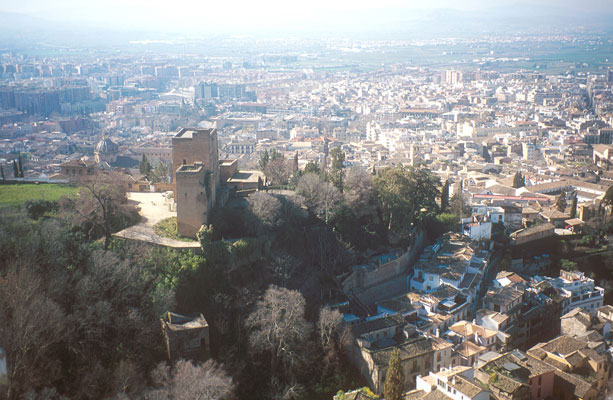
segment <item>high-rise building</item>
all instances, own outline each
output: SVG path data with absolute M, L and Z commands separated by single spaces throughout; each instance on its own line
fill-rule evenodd
M 522 155 L 524 160 L 534 160 L 535 157 L 536 147 L 534 144 L 530 143 L 522 143 Z
M 613 144 L 613 128 L 600 128 L 602 129 L 598 129 L 598 136 L 599 140 L 598 143 L 603 144 Z
M 204 99 L 209 100 L 213 98 L 218 98 L 218 89 L 216 83 L 206 82 L 201 82 L 195 86 L 194 96 L 194 100 L 200 99 Z
M 463 73 L 459 71 L 453 70 L 447 70 L 442 72 L 441 79 L 442 83 L 453 84 L 455 84 L 463 82 Z

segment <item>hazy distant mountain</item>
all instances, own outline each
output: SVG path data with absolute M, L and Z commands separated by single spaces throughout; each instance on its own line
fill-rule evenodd
M 451 9 L 415 9 L 398 7 L 366 9 L 349 9 L 306 16 L 298 14 L 270 23 L 258 25 L 256 20 L 251 26 L 234 26 L 216 22 L 213 15 L 209 24 L 166 24 L 153 21 L 147 26 L 146 18 L 131 23 L 120 19 L 109 21 L 83 20 L 62 15 L 47 15 L 8 13 L 0 13 L 0 46 L 16 48 L 38 44 L 70 47 L 126 44 L 131 40 L 168 38 L 177 35 L 210 33 L 278 36 L 291 35 L 313 38 L 320 36 L 332 36 L 353 37 L 361 39 L 427 39 L 445 37 L 476 37 L 484 35 L 515 34 L 547 34 L 580 32 L 613 32 L 613 10 L 608 12 L 579 9 L 572 12 L 565 8 L 540 5 L 525 2 L 513 5 L 495 6 L 475 11 Z

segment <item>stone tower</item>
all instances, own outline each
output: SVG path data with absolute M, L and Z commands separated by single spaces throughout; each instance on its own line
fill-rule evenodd
M 177 212 L 177 232 L 181 235 L 194 238 L 200 227 L 208 222 L 208 218 L 211 208 L 215 205 L 219 181 L 219 167 L 217 133 L 215 129 L 183 129 L 179 131 L 172 140 L 174 196 Z
M 205 169 L 202 163 L 197 162 L 191 165 L 181 165 L 177 170 L 175 174 L 176 184 L 176 191 L 175 200 L 177 207 L 177 230 L 178 234 L 188 237 L 195 237 L 201 226 L 208 223 L 208 217 L 213 201 L 214 196 L 211 187 L 211 174 L 209 170 Z
M 176 173 L 180 166 L 185 165 L 191 165 L 197 162 L 202 163 L 205 170 L 210 171 L 211 193 L 211 205 L 215 205 L 215 195 L 219 180 L 219 171 L 218 148 L 217 133 L 216 129 L 183 128 L 172 138 L 173 178 L 175 185 L 175 199 L 177 199 L 177 186 Z

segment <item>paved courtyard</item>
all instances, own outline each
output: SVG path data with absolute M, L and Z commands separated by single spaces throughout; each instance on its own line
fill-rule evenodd
M 169 204 L 162 193 L 129 192 L 128 199 L 140 207 L 141 221 L 137 224 L 114 234 L 114 236 L 127 239 L 140 241 L 176 248 L 199 248 L 200 246 L 196 240 L 190 242 L 177 240 L 160 236 L 155 233 L 153 229 L 154 225 L 164 219 L 171 217 L 176 217 L 176 212 L 170 210 Z

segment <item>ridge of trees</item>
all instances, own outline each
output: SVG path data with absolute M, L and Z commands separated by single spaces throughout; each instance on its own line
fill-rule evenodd
M 372 174 L 359 168 L 345 168 L 338 162 L 342 190 L 329 180 L 330 175 L 313 165 L 296 180 L 297 196 L 282 196 L 260 191 L 246 198 L 243 211 L 228 207 L 213 210 L 210 225 L 200 231 L 202 254 L 132 244 L 106 235 L 131 221 L 135 209 L 129 207 L 120 181 L 109 175 L 87 183 L 77 199 L 39 206 L 55 208 L 52 218 L 32 204 L 26 213 L 0 213 L 0 315 L 5 323 L 0 329 L 0 347 L 6 350 L 10 379 L 9 397 L 54 398 L 156 398 L 253 398 L 257 399 L 314 397 L 364 385 L 343 360 L 342 348 L 348 334 L 341 327 L 342 315 L 337 311 L 319 307 L 323 297 L 333 298 L 336 289 L 332 278 L 360 260 L 362 250 L 387 248 L 406 242 L 416 226 L 458 218 L 438 213 L 439 181 L 425 170 L 398 167 Z M 210 323 L 212 357 L 217 361 L 165 364 L 159 317 L 168 309 L 182 314 L 203 313 Z M 199 381 L 207 381 L 215 393 L 202 392 Z M 34 343 L 46 343 L 37 353 L 30 350 Z

